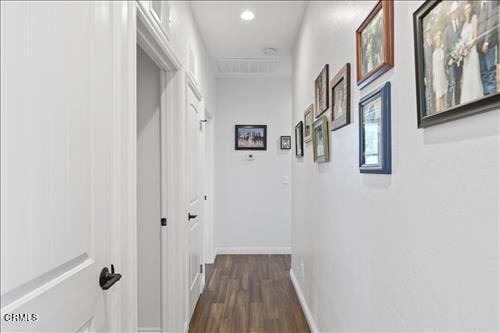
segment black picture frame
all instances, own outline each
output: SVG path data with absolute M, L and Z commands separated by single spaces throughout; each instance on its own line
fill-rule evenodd
M 486 96 L 480 99 L 477 99 L 465 104 L 459 104 L 437 113 L 427 115 L 426 106 L 425 86 L 424 39 L 424 18 L 432 12 L 434 8 L 443 1 L 437 0 L 430 0 L 423 3 L 413 14 L 414 45 L 416 83 L 417 111 L 417 128 L 423 128 L 450 121 L 472 115 L 478 113 L 500 108 L 500 92 Z M 500 45 L 497 45 L 497 53 Z
M 304 125 L 302 121 L 300 121 L 295 127 L 295 154 L 297 158 L 303 157 L 304 155 Z
M 281 136 L 280 139 L 280 149 L 283 150 L 291 150 L 291 136 Z
M 360 173 L 391 174 L 392 170 L 391 143 L 391 86 L 390 82 L 386 82 L 383 87 L 380 88 L 363 97 L 359 103 L 359 165 Z M 381 118 L 380 122 L 381 132 L 380 130 L 381 137 L 378 145 L 377 164 L 371 164 L 366 162 L 365 153 L 365 138 L 368 126 L 366 125 L 364 113 L 363 112 L 365 106 L 377 99 L 381 99 L 381 110 L 380 114 Z
M 264 151 L 267 150 L 267 125 L 235 125 L 235 150 L 260 150 Z M 250 130 L 254 130 L 259 136 L 259 144 L 254 144 L 256 145 L 250 143 L 246 144 L 240 140 L 240 136 L 247 132 L 252 131 Z M 262 136 L 259 134 L 262 133 Z

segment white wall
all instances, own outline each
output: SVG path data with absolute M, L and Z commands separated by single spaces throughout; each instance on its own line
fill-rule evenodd
M 138 303 L 138 326 L 140 330 L 145 331 L 156 329 L 161 329 L 161 292 L 160 232 L 160 186 L 161 182 L 160 175 L 160 69 L 138 45 L 137 50 L 137 196 L 137 235 Z
M 353 123 L 331 134 L 331 162 L 320 165 L 312 163 L 312 144 L 306 144 L 304 159 L 293 159 L 293 197 L 292 266 L 316 324 L 322 332 L 349 331 L 431 331 L 498 330 L 499 166 L 499 110 L 492 111 L 424 129 L 417 129 L 412 14 L 421 3 L 397 1 L 395 5 L 395 68 L 361 91 L 352 83 Z M 313 100 L 313 80 L 325 63 L 329 63 L 331 77 L 348 61 L 355 68 L 355 31 L 375 2 L 351 2 L 310 2 L 295 49 L 293 91 L 293 123 L 303 119 L 303 111 Z M 361 97 L 387 80 L 392 82 L 392 129 L 393 175 L 361 175 L 358 170 L 358 121 L 357 104 Z
M 290 246 L 291 220 L 291 185 L 282 183 L 283 176 L 290 176 L 292 150 L 280 150 L 279 141 L 280 135 L 292 135 L 291 116 L 291 79 L 217 79 L 217 107 L 215 131 L 215 246 L 219 252 L 256 251 L 288 251 Z M 267 151 L 236 151 L 234 145 L 235 124 L 266 124 L 268 133 Z M 244 157 L 251 152 L 255 157 L 254 161 L 249 162 Z

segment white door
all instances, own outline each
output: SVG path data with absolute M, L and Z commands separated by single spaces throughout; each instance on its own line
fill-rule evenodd
M 188 214 L 187 218 L 188 228 L 188 280 L 189 292 L 188 309 L 190 318 L 193 312 L 200 294 L 202 286 L 202 278 L 200 269 L 202 254 L 202 232 L 201 219 L 202 203 L 201 168 L 200 163 L 202 163 L 201 154 L 201 143 L 202 133 L 200 100 L 194 92 L 190 85 L 188 85 L 187 92 L 186 120 L 187 124 L 187 143 L 186 159 L 188 195 Z
M 127 112 L 126 105 L 117 106 L 119 85 L 116 80 L 116 74 L 120 67 L 116 67 L 116 21 L 127 17 L 126 6 L 110 2 L 40 2 L 1 2 L 1 271 L 1 297 L 2 331 L 30 331 L 67 332 L 95 330 L 116 332 L 121 330 L 122 281 L 132 277 L 125 276 L 106 292 L 100 288 L 99 279 L 101 269 L 114 263 L 119 273 L 122 265 L 116 260 L 118 236 L 113 226 L 128 222 L 124 215 L 120 220 L 120 176 L 120 153 L 117 143 L 120 139 L 118 120 L 121 112 Z

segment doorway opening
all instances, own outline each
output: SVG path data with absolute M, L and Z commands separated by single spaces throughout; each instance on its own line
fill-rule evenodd
M 162 288 L 161 270 L 162 266 L 161 253 L 161 147 L 160 143 L 161 135 L 160 119 L 161 109 L 161 70 L 141 47 L 137 45 L 137 260 L 138 282 L 138 325 L 139 331 L 161 331 L 162 325 L 161 315 L 162 309 L 161 292 Z

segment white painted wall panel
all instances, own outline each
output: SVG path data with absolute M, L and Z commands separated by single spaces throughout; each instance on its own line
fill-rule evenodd
M 215 247 L 221 249 L 246 250 L 268 248 L 282 249 L 290 247 L 291 200 L 291 184 L 282 184 L 283 176 L 290 176 L 290 166 L 294 150 L 280 150 L 280 136 L 293 134 L 290 114 L 291 106 L 291 79 L 251 79 L 217 79 L 217 120 L 215 126 Z M 236 151 L 234 145 L 235 124 L 260 124 L 267 125 L 267 151 Z M 245 157 L 249 152 L 255 156 L 255 161 L 247 161 Z

